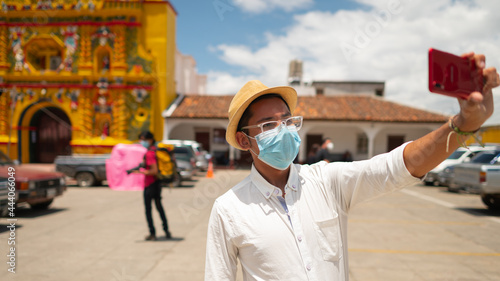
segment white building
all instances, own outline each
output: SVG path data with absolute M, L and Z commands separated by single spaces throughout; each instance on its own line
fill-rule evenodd
M 385 83 L 376 81 L 314 81 L 310 83 L 303 83 L 302 61 L 295 60 L 290 63 L 288 83 L 298 92 L 298 103 L 294 115 L 304 116 L 304 124 L 299 133 L 302 140 L 298 161 L 304 162 L 311 147 L 316 143 L 321 143 L 324 138 L 330 138 L 335 144 L 334 154 L 337 159 L 341 158 L 348 151 L 354 161 L 371 158 L 375 155 L 389 151 L 405 142 L 416 139 L 439 127 L 448 120 L 447 116 L 413 108 L 384 100 Z M 228 123 L 227 112 L 233 96 L 207 96 L 200 85 L 206 85 L 206 76 L 203 84 L 197 77 L 194 59 L 189 56 L 184 56 L 179 53 L 178 77 L 179 96 L 170 107 L 162 114 L 165 119 L 164 139 L 185 139 L 198 141 L 215 157 L 217 165 L 248 165 L 252 162 L 250 153 L 237 150 L 229 146 L 225 140 L 226 127 Z
M 206 93 L 207 76 L 205 75 L 198 74 L 196 67 L 196 61 L 192 56 L 183 54 L 177 50 L 175 57 L 175 71 L 176 89 L 176 93 L 184 95 L 189 94 L 205 95 Z
M 315 143 L 321 143 L 322 138 L 330 137 L 335 145 L 335 153 L 340 156 L 348 150 L 354 160 L 367 159 L 375 155 L 386 152 L 407 141 L 414 140 L 437 128 L 448 120 L 448 116 L 437 114 L 387 101 L 374 95 L 358 95 L 349 94 L 329 96 L 299 96 L 297 107 L 293 115 L 300 115 L 304 117 L 304 123 L 302 128 L 299 132 L 302 142 L 299 154 L 299 162 L 305 161 L 309 148 Z M 228 122 L 227 111 L 233 96 L 200 96 L 193 95 L 181 97 L 177 100 L 171 109 L 164 112 L 165 124 L 165 137 L 171 139 L 186 139 L 195 140 L 203 144 L 204 148 L 214 155 L 219 165 L 238 163 L 242 165 L 250 163 L 250 156 L 248 152 L 242 152 L 231 147 L 225 142 L 225 133 Z

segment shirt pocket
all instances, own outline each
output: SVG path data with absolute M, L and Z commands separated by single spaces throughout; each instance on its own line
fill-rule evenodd
M 322 256 L 325 261 L 329 261 L 334 262 L 338 261 L 342 256 L 342 242 L 340 232 L 340 227 L 338 215 L 334 213 L 335 217 L 326 220 L 320 221 L 315 221 L 315 227 L 319 245 Z

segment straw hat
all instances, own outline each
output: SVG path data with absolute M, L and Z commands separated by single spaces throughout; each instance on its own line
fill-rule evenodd
M 288 106 L 291 113 L 293 113 L 297 102 L 297 93 L 292 87 L 284 86 L 269 88 L 257 80 L 253 80 L 246 83 L 233 98 L 228 110 L 229 122 L 226 132 L 226 139 L 229 144 L 238 149 L 245 150 L 237 143 L 236 137 L 237 127 L 241 117 L 252 101 L 261 96 L 268 94 L 278 94 L 284 99 Z

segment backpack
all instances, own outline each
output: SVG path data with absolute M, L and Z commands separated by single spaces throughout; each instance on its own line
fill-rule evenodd
M 156 151 L 155 151 L 157 162 L 158 170 L 158 174 L 156 175 L 157 179 L 164 183 L 169 183 L 173 182 L 177 174 L 176 172 L 177 170 L 175 159 L 172 152 L 173 148 L 173 145 L 164 144 L 159 142 L 156 146 Z

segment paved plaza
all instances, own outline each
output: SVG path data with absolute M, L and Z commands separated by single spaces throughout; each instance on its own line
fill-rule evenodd
M 83 280 L 108 281 L 136 281 L 147 280 L 190 281 L 203 280 L 205 255 L 206 229 L 213 200 L 249 174 L 249 170 L 217 170 L 213 179 L 202 176 L 180 188 L 163 188 L 163 202 L 174 239 L 168 241 L 164 239 L 158 214 L 153 210 L 154 217 L 160 240 L 147 242 L 142 239 L 148 234 L 141 191 L 113 191 L 104 186 L 87 188 L 69 187 L 64 195 L 56 199 L 48 211 L 34 211 L 21 207 L 16 210 L 16 273 L 8 272 L 7 255 L 9 251 L 7 218 L 0 220 L 0 242 L 1 262 L 0 280 L 75 281 Z M 366 202 L 351 211 L 349 228 L 350 280 L 394 281 L 409 280 L 436 280 L 445 281 L 500 280 L 500 214 L 487 211 L 477 195 L 448 193 L 443 188 L 427 187 L 418 185 Z

